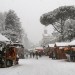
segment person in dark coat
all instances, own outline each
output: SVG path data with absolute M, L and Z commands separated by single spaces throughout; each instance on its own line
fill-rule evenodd
M 30 58 L 32 58 L 32 52 L 30 52 Z
M 40 51 L 39 53 L 39 57 L 43 56 L 42 55 Z
M 3 67 L 4 62 L 3 62 L 2 58 L 3 60 L 4 53 L 2 49 L 2 45 L 0 45 L 0 67 Z
M 35 54 L 33 51 L 33 57 L 34 59 Z
M 38 51 L 35 52 L 36 58 L 37 60 L 38 58 Z

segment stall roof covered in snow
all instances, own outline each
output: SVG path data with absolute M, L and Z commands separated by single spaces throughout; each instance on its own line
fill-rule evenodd
M 43 47 L 36 47 L 35 50 L 44 50 Z
M 75 45 L 75 40 L 74 40 L 70 42 L 69 45 Z
M 0 41 L 10 41 L 10 40 L 6 38 L 6 37 L 1 34 L 0 35 Z
M 56 42 L 56 44 L 55 42 L 56 46 L 62 46 L 60 47 L 64 46 L 62 47 L 67 46 L 70 44 L 67 42 Z
M 55 44 L 50 44 L 47 46 L 51 47 L 54 47 Z

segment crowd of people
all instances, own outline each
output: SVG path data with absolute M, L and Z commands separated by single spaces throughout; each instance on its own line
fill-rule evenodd
M 37 52 L 30 52 L 25 54 L 25 58 L 36 58 L 37 59 L 43 55 L 43 53 L 41 52 L 35 51 Z

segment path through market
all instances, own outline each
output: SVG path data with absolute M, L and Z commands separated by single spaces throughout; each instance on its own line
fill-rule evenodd
M 38 59 L 34 58 L 24 59 L 20 59 L 19 61 L 19 65 L 14 66 L 7 68 L 0 68 L 0 75 L 75 75 L 75 62 L 68 62 L 63 59 L 64 60 L 52 60 L 52 59 L 45 56 L 42 57 Z

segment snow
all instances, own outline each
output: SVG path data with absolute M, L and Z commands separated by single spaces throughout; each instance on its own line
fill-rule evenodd
M 45 49 L 42 48 L 44 47 L 36 47 L 35 50 L 40 50 L 40 51 Z
M 49 44 L 49 47 L 54 47 L 55 44 Z
M 75 45 L 75 40 L 74 40 L 70 42 L 69 45 Z
M 54 44 L 49 44 L 49 47 L 54 47 L 55 45 L 58 46 L 62 47 L 70 45 L 69 44 L 69 42 L 57 42 Z
M 0 41 L 10 41 L 10 40 L 6 38 L 6 37 L 1 34 L 0 35 Z
M 20 59 L 19 61 L 19 65 L 14 66 L 7 68 L 0 68 L 0 75 L 75 75 L 75 62 L 68 62 L 63 59 L 64 60 L 53 60 L 47 57 L 42 57 L 38 59 L 33 58 L 29 59 L 31 58 L 25 59 Z
M 69 43 L 67 42 L 56 42 L 56 44 L 55 42 L 56 46 L 68 46 Z

